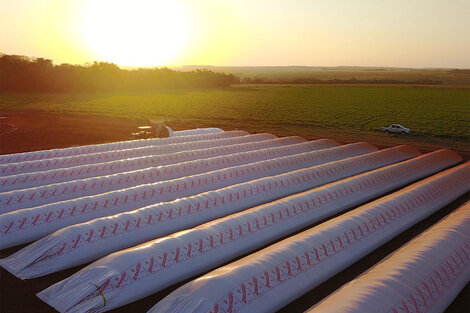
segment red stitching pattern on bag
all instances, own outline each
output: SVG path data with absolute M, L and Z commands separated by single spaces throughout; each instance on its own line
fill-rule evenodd
M 20 153 L 0 156 L 0 163 L 4 164 L 9 163 L 15 163 L 54 158 L 60 158 L 84 154 L 112 151 L 117 150 L 130 149 L 149 146 L 154 146 L 156 147 L 171 144 L 184 143 L 194 141 L 228 138 L 245 135 L 244 131 L 234 131 L 211 134 L 205 134 L 176 137 L 153 139 L 136 140 L 119 142 L 107 144 L 103 144 L 87 146 L 58 149 L 25 153 Z
M 433 307 L 445 293 L 451 289 L 450 287 L 454 284 L 460 273 L 466 269 L 470 263 L 470 244 L 467 242 L 452 252 L 440 265 L 435 268 L 421 281 L 416 284 L 416 289 L 404 297 L 395 304 L 386 312 L 391 313 L 405 312 L 416 313 L 425 313 L 431 310 Z
M 330 174 L 336 173 L 339 171 L 345 171 L 355 167 L 360 167 L 364 164 L 369 164 L 371 163 L 376 164 L 397 156 L 402 153 L 398 148 L 393 150 L 384 150 L 371 155 L 364 155 L 360 158 L 352 159 L 339 163 L 333 168 L 328 167 L 324 168 L 318 168 L 314 171 L 308 170 L 305 171 L 302 181 L 307 181 L 306 175 L 313 178 L 317 178 L 321 176 L 327 176 Z M 290 160 L 294 162 L 300 161 L 298 157 L 287 157 L 289 158 L 278 159 L 275 163 L 266 165 L 280 168 L 278 165 Z M 78 244 L 79 239 L 73 241 L 68 245 L 72 247 L 67 249 L 64 253 L 62 253 L 65 248 L 61 250 L 61 254 L 64 254 L 72 251 L 70 250 L 76 249 Z M 110 236 L 117 235 L 118 223 L 113 224 L 113 230 L 106 236 L 102 235 L 98 238 L 109 238 Z M 151 224 L 152 218 L 152 214 L 158 214 L 150 209 L 151 214 L 148 215 L 147 220 L 147 225 L 153 226 L 155 222 Z M 48 255 L 40 259 L 42 260 L 46 258 L 53 258 L 59 254 L 51 251 Z M 277 180 L 274 184 L 275 188 L 285 187 L 282 179 L 279 184 Z M 311 159 L 312 155 L 304 154 L 300 159 L 305 161 Z M 191 211 L 191 204 L 188 204 L 187 211 L 187 215 L 195 213 Z M 182 207 L 178 207 L 178 216 L 184 215 Z M 163 213 L 159 210 L 157 220 L 161 222 Z M 269 190 L 273 189 L 270 179 L 267 177 Z M 256 169 L 261 169 L 265 168 L 262 163 L 257 165 Z M 228 197 L 230 202 L 234 200 L 231 192 Z M 232 230 L 229 231 L 231 241 L 233 238 Z M 197 203 L 196 211 L 199 211 L 200 203 Z M 289 174 L 284 178 L 288 183 L 289 179 Z M 145 211 L 141 211 L 141 214 L 146 215 L 148 210 Z M 222 203 L 224 203 L 225 196 L 222 194 Z M 263 191 L 266 191 L 266 185 L 263 186 Z M 137 228 L 131 227 L 130 232 Z M 119 235 L 124 233 L 121 228 Z M 258 221 L 256 221 L 257 227 L 259 229 Z M 227 177 L 225 172 L 223 178 Z M 292 184 L 296 182 L 291 179 Z M 249 195 L 253 195 L 252 191 Z M 264 217 L 266 225 L 266 217 Z M 100 232 L 99 228 L 96 232 Z M 239 172 L 236 170 L 235 174 Z M 91 228 L 95 226 L 90 225 Z M 78 247 L 84 246 L 83 244 Z M 289 162 L 284 164 L 290 164 Z M 230 178 L 233 175 L 229 175 Z M 295 206 L 293 210 L 296 210 Z
M 18 169 L 22 170 L 26 169 L 31 170 L 42 168 L 46 169 L 61 168 L 83 165 L 89 163 L 99 163 L 128 158 L 135 158 L 152 155 L 175 153 L 187 150 L 191 150 L 205 148 L 211 148 L 220 145 L 220 140 L 223 140 L 226 145 L 230 145 L 244 143 L 250 141 L 252 137 L 244 136 L 239 137 L 227 138 L 203 142 L 199 141 L 157 146 L 151 146 L 111 151 L 102 152 L 57 158 L 53 159 L 48 159 L 41 161 L 26 161 L 18 164 L 22 166 Z M 17 164 L 5 164 L 0 164 L 1 173 L 11 173 L 17 168 Z M 258 137 L 262 138 L 262 134 Z
M 285 145 L 296 144 L 308 146 L 312 146 L 312 149 L 326 147 L 334 147 L 337 145 L 332 142 L 326 141 L 299 143 L 297 138 L 286 137 L 282 138 L 255 142 L 251 142 L 228 146 L 216 147 L 191 151 L 184 151 L 165 155 L 149 156 L 140 157 L 132 159 L 117 160 L 104 163 L 88 164 L 74 167 L 66 168 L 53 169 L 46 172 L 36 172 L 19 174 L 23 184 L 31 181 L 35 181 L 39 179 L 45 184 L 52 183 L 52 180 L 58 176 L 63 178 L 68 177 L 74 180 L 88 177 L 92 172 L 94 177 L 105 175 L 109 175 L 117 171 L 121 172 L 142 169 L 146 167 L 150 167 L 173 164 L 188 161 L 232 154 L 251 151 L 259 149 L 282 147 Z M 5 177 L 0 179 L 2 185 L 14 185 L 20 182 L 16 175 Z
M 389 157 L 394 151 L 387 151 L 381 155 L 369 156 L 367 158 L 349 161 L 348 164 L 338 164 L 334 172 L 335 174 L 339 169 L 344 170 L 354 167 L 360 166 L 369 162 L 376 162 L 382 158 Z M 328 171 L 320 168 L 310 173 L 304 173 L 302 176 L 302 182 L 316 178 L 321 176 L 326 177 L 329 173 L 333 173 L 332 171 Z M 248 165 L 252 172 L 263 171 L 270 167 L 270 164 L 264 164 L 267 166 L 260 165 L 252 166 Z M 205 209 L 217 206 L 218 202 L 218 198 L 216 197 L 210 201 L 208 199 L 205 203 Z M 281 185 L 292 185 L 300 183 L 300 179 L 294 180 L 284 182 L 281 179 Z M 268 182 L 263 187 L 263 192 L 270 190 L 274 187 L 268 178 Z M 173 209 L 169 209 L 165 221 L 175 218 L 174 217 Z M 288 166 L 291 162 L 289 161 L 298 162 L 295 158 L 291 159 L 276 161 L 275 164 L 287 161 Z M 177 208 L 179 212 L 175 215 L 183 216 L 182 208 Z M 135 193 L 133 199 L 135 201 L 140 200 L 138 197 L 138 193 Z M 243 197 L 247 199 L 247 190 L 243 190 Z M 162 212 L 159 212 L 158 221 L 161 222 L 162 218 Z M 252 196 L 255 194 L 250 186 L 249 195 Z M 95 201 L 94 204 L 93 211 L 98 206 L 99 202 Z M 101 207 L 106 208 L 106 203 L 110 200 L 105 200 Z M 124 196 L 120 194 L 120 198 L 115 198 L 115 202 L 117 205 L 118 200 Z M 113 235 L 118 235 L 122 233 L 122 229 L 118 232 L 114 232 Z M 228 179 L 226 175 L 222 176 L 218 175 L 219 179 L 223 178 Z M 171 192 L 171 183 L 168 187 L 168 192 Z M 134 225 L 129 230 L 133 230 L 138 227 Z M 161 193 L 165 191 L 163 186 L 160 190 Z M 200 203 L 198 203 L 197 208 L 195 214 L 199 209 Z M 237 193 L 237 199 L 241 199 L 239 193 Z M 230 193 L 230 201 L 232 201 L 233 197 Z M 147 225 L 153 226 L 156 222 L 152 223 Z M 190 215 L 190 210 L 188 207 L 187 211 Z M 240 172 L 236 168 L 235 173 Z M 257 193 L 261 192 L 258 187 Z M 243 172 L 244 168 L 241 168 L 240 171 Z M 197 182 L 201 183 L 200 178 Z M 278 185 L 276 181 L 276 189 Z M 329 152 L 321 154 L 328 154 Z M 84 207 L 83 211 L 86 211 Z
M 298 152 L 296 151 L 304 152 L 309 149 L 314 149 L 316 144 L 302 145 L 295 147 L 286 146 L 276 147 L 272 149 L 257 151 L 252 151 L 244 152 L 230 156 L 222 156 L 217 158 L 205 160 L 197 160 L 188 162 L 192 169 L 201 171 L 205 168 L 213 168 L 215 164 L 219 167 L 225 163 L 245 163 L 251 160 L 259 160 L 284 154 Z M 101 186 L 111 186 L 115 177 L 111 177 L 95 178 L 91 179 L 96 181 L 89 185 L 89 179 L 82 182 L 61 183 L 59 188 L 63 188 L 61 193 L 57 194 L 58 189 L 52 190 L 48 187 L 38 195 L 35 187 L 34 191 L 26 190 L 26 196 L 32 201 L 38 198 L 47 199 L 51 199 L 50 202 L 53 202 L 52 198 L 55 195 L 60 196 L 68 189 L 68 195 L 78 191 L 95 190 L 97 182 L 96 180 L 101 181 Z M 137 184 L 141 179 L 142 183 L 147 181 L 149 175 L 162 176 L 166 178 L 173 172 L 175 167 L 179 171 L 187 173 L 188 164 L 176 164 L 164 166 L 143 171 L 141 176 L 135 175 L 134 180 Z M 7 198 L 0 198 L 0 204 L 11 205 L 18 203 L 21 196 L 18 192 L 14 192 L 15 196 L 7 196 Z M 332 156 L 331 151 L 321 155 Z M 124 173 L 128 180 L 131 174 Z M 37 197 L 28 194 L 31 192 L 35 193 Z M 347 149 L 344 151 L 351 151 L 354 149 Z M 81 188 L 76 184 L 83 184 Z M 116 184 L 113 188 L 119 188 Z
M 108 199 L 102 202 L 91 200 L 93 202 L 85 203 L 80 211 L 83 214 L 91 213 L 91 212 L 99 210 L 106 209 L 110 199 Z M 41 215 L 36 215 L 34 222 L 30 224 L 28 223 L 24 229 L 23 226 L 26 223 L 22 223 L 21 228 L 17 226 L 16 230 L 22 230 L 36 225 L 40 225 L 46 222 L 52 221 L 56 221 L 57 219 L 50 220 L 50 217 L 57 211 L 49 211 L 44 221 L 41 220 L 40 223 L 36 223 Z M 58 219 L 65 219 L 76 216 L 75 214 L 76 210 L 75 206 L 72 208 L 62 208 L 58 211 L 61 217 Z M 127 202 L 128 195 L 122 194 L 113 200 L 116 204 L 118 203 L 117 199 L 124 196 L 124 202 Z M 8 230 L 3 233 L 5 235 L 11 233 L 12 228 L 14 224 L 8 226 Z M 134 193 L 133 201 L 138 201 L 138 193 Z M 92 205 L 92 209 L 88 211 L 88 205 L 89 203 Z M 169 192 L 171 192 L 171 183 L 168 187 Z M 322 152 L 323 155 L 331 153 L 332 152 Z M 171 219 L 172 212 L 170 210 L 169 216 Z M 62 210 L 66 211 L 68 213 L 70 210 L 70 214 L 66 214 Z M 259 170 L 262 168 L 258 165 L 257 169 Z M 197 182 L 201 182 L 200 178 Z M 100 208 L 97 206 L 101 204 Z M 162 192 L 164 187 L 161 188 Z M 209 204 L 206 205 L 208 208 Z M 161 220 L 161 217 L 158 219 Z
M 317 264 L 325 261 L 334 255 L 342 252 L 348 249 L 355 244 L 368 237 L 398 218 L 402 218 L 415 210 L 410 208 L 406 210 L 400 211 L 401 205 L 396 205 L 385 211 L 393 211 L 395 214 L 393 219 L 385 220 L 382 226 L 374 223 L 378 219 L 370 219 L 366 222 L 360 223 L 349 230 L 352 234 L 355 228 L 360 230 L 362 235 L 349 244 L 342 247 L 338 236 L 334 239 L 328 239 L 315 247 L 312 247 L 298 255 L 292 257 L 288 260 L 279 263 L 268 270 L 256 275 L 242 283 L 237 287 L 231 289 L 229 293 L 216 303 L 210 313 L 219 312 L 236 312 L 245 305 L 253 301 L 260 296 L 269 292 L 273 289 L 287 282 L 291 279 L 310 270 L 314 269 Z M 463 171 L 455 175 L 450 175 L 442 182 L 438 185 L 427 188 L 421 192 L 421 196 L 425 195 L 429 199 L 421 205 L 440 196 L 462 184 L 468 182 L 468 175 Z M 266 274 L 275 276 L 274 285 L 272 279 L 270 279 L 271 283 L 266 283 L 260 286 L 262 289 L 256 293 L 251 288 L 244 292 L 242 286 L 255 279 L 262 279 Z M 419 310 L 415 311 L 410 311 L 405 302 L 398 305 L 406 304 L 401 307 L 408 312 L 420 312 Z M 414 305 L 418 303 L 415 297 L 411 296 L 408 300 Z M 316 262 L 312 264 L 310 255 L 315 255 Z M 227 307 L 228 298 L 232 298 L 232 305 Z M 400 199 L 404 203 L 410 199 Z M 448 261 L 446 264 L 453 270 Z M 308 259 L 304 255 L 309 255 Z
M 341 252 L 370 235 L 380 228 L 373 224 L 372 218 L 369 222 L 375 227 L 373 228 L 367 223 L 358 224 L 356 228 L 361 231 L 361 238 L 354 236 L 354 242 L 350 240 L 351 244 L 345 246 L 343 241 L 344 248 L 336 244 L 337 238 L 329 240 L 300 254 L 289 261 L 282 262 L 268 271 L 264 271 L 245 282 L 238 287 L 233 289 L 214 306 L 213 312 L 233 312 L 225 309 L 226 305 L 240 307 L 240 303 L 246 304 L 252 301 L 254 292 L 250 288 L 247 294 L 246 286 L 254 278 L 267 283 L 259 286 L 257 291 L 259 296 L 276 287 L 308 269 L 312 269 L 317 264 L 337 253 Z M 287 206 L 276 210 L 279 215 L 278 219 L 275 214 L 270 213 L 271 220 L 264 216 L 257 216 L 247 223 L 238 225 L 224 232 L 230 236 L 228 241 L 215 240 L 219 243 L 210 248 L 211 240 L 206 236 L 187 245 L 194 245 L 198 242 L 198 253 L 191 254 L 192 249 L 184 258 L 179 258 L 178 263 L 184 262 L 212 250 L 239 239 L 256 233 L 259 229 L 247 226 L 255 224 L 258 219 L 262 229 L 277 224 L 287 217 L 282 215 L 283 210 L 289 211 L 290 216 L 296 216 L 311 210 L 301 206 L 301 201 L 292 206 L 297 208 L 296 215 Z M 423 191 L 423 193 L 428 193 L 431 200 L 469 180 L 465 171 L 460 171 L 448 175 L 445 180 L 438 185 Z M 387 180 L 398 179 L 413 169 L 428 166 L 423 163 L 431 163 L 439 161 L 432 159 L 417 165 L 410 163 L 405 166 L 377 174 L 378 176 L 387 177 Z M 110 279 L 106 282 L 108 287 L 112 289 L 124 287 L 137 280 L 162 271 L 163 266 L 152 267 L 152 271 L 141 271 L 137 279 L 122 281 L 118 284 L 113 284 Z M 400 211 L 399 206 L 389 209 L 395 213 L 394 219 L 399 218 L 409 213 L 411 209 Z M 315 193 L 306 203 L 311 202 L 313 207 L 320 207 L 328 202 L 316 202 Z M 360 181 L 342 187 L 346 198 L 349 193 L 355 193 L 348 190 L 348 187 L 360 185 Z M 99 295 L 95 292 L 84 298 L 81 302 Z M 376 184 L 381 183 L 370 176 L 367 180 Z M 169 259 L 170 265 L 165 265 L 168 267 L 176 264 L 175 259 Z M 133 269 L 135 264 L 123 272 L 122 276 L 128 271 Z M 299 269 L 297 258 L 301 260 L 300 264 L 301 272 Z M 266 280 L 266 273 L 273 276 Z M 165 251 L 162 255 L 167 255 L 170 251 Z M 352 227 L 350 233 L 355 233 Z M 366 233 L 366 224 L 369 229 Z M 295 261 L 295 266 L 290 266 Z M 393 220 L 387 220 L 387 224 Z M 328 192 L 323 191 L 323 195 Z M 404 202 L 409 201 L 404 198 Z M 308 254 L 308 259 L 304 256 Z

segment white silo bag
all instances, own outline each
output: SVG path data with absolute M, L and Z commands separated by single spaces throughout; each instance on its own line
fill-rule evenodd
M 275 139 L 276 136 L 269 134 L 262 134 L 265 136 L 252 137 L 254 136 L 241 136 L 229 138 L 204 140 L 155 146 L 150 146 L 100 152 L 63 157 L 4 164 L 0 164 L 0 172 L 12 170 L 13 167 L 18 168 L 21 173 L 25 171 L 31 172 L 44 171 L 60 168 L 66 168 L 88 164 L 93 164 L 138 157 L 159 155 L 192 150 L 244 143 L 264 140 Z M 4 192 L 9 185 L 0 185 L 0 191 Z M 15 174 L 8 173 L 8 176 Z
M 0 176 L 8 176 L 25 173 L 31 173 L 56 169 L 75 167 L 88 164 L 98 164 L 130 158 L 129 154 L 134 150 L 141 152 L 132 158 L 142 158 L 146 156 L 149 158 L 154 157 L 165 153 L 159 153 L 158 150 L 169 148 L 164 146 L 162 148 L 154 147 L 155 156 L 151 153 L 152 148 L 134 148 L 129 150 L 114 152 L 100 152 L 92 154 L 86 154 L 78 156 L 74 156 L 48 159 L 21 162 L 17 163 L 0 164 Z M 271 134 L 257 134 L 255 135 L 251 135 L 211 140 L 217 144 L 213 147 L 234 145 L 252 142 L 267 140 L 277 138 Z M 192 143 L 196 147 L 191 150 L 201 149 L 205 148 L 203 143 L 201 148 L 196 148 L 200 143 Z M 173 153 L 186 151 L 189 149 L 184 149 L 180 151 L 176 148 Z M 143 153 L 146 149 L 151 151 Z
M 306 311 L 310 313 L 328 312 L 341 313 L 390 312 L 417 312 L 442 313 L 470 280 L 470 201 L 455 211 L 376 265 L 368 271 L 345 285 L 317 305 Z
M 255 167 L 249 166 L 241 167 L 237 172 L 237 168 L 226 171 L 221 170 L 154 183 L 120 190 L 92 196 L 57 202 L 32 208 L 18 210 L 0 215 L 0 230 L 4 226 L 6 230 L 0 234 L 0 249 L 31 241 L 39 238 L 63 227 L 88 221 L 92 219 L 132 210 L 151 204 L 168 201 L 223 187 L 245 179 L 254 179 L 263 172 L 259 163 Z M 310 156 L 311 162 L 322 163 L 376 150 L 376 148 L 366 143 L 358 143 L 325 150 L 321 150 Z M 270 162 L 266 160 L 268 167 Z
M 167 128 L 170 137 L 175 137 L 193 135 L 198 135 L 212 133 L 218 133 L 223 132 L 223 130 L 219 128 L 203 128 L 191 129 L 187 130 L 173 131 L 170 127 L 166 126 L 165 127 Z
M 326 148 L 340 146 L 336 142 L 329 140 L 318 140 L 307 142 L 264 149 L 242 152 L 221 156 L 184 162 L 139 170 L 77 180 L 23 189 L 0 193 L 0 213 L 5 213 L 25 208 L 31 208 L 37 206 L 81 197 L 94 195 L 150 183 L 173 179 L 202 173 L 223 168 L 245 164 L 304 152 L 320 150 Z M 352 148 L 347 144 L 344 152 L 348 153 Z M 341 148 L 338 152 L 343 151 Z
M 41 185 L 73 180 L 84 178 L 100 176 L 163 165 L 174 164 L 186 161 L 207 158 L 222 155 L 227 155 L 238 152 L 249 151 L 266 148 L 305 142 L 303 138 L 295 136 L 269 140 L 263 140 L 264 135 L 260 133 L 260 137 L 249 137 L 257 142 L 253 142 L 188 151 L 177 152 L 165 155 L 148 156 L 91 164 L 65 168 L 6 176 L 0 178 L 0 185 L 22 184 L 25 182 L 37 181 Z
M 286 305 L 355 262 L 397 235 L 430 215 L 470 190 L 470 162 L 467 163 L 440 173 L 395 193 L 377 200 L 301 233 L 281 241 L 244 258 L 215 270 L 182 286 L 167 296 L 148 312 L 154 313 L 163 312 L 167 313 L 224 312 L 274 312 Z M 144 267 L 138 270 L 142 272 L 126 281 L 126 293 L 134 290 L 141 295 L 143 290 L 136 290 L 140 280 L 144 281 L 148 275 Z M 117 276 L 125 272 L 130 275 L 137 267 L 129 266 L 122 272 L 113 274 Z M 116 283 L 110 281 L 108 288 L 112 294 Z M 47 291 L 38 295 L 49 301 Z M 50 300 L 54 305 L 58 299 L 54 294 Z M 357 312 L 378 312 L 365 310 Z M 83 308 L 91 307 L 86 303 Z M 57 303 L 61 309 L 66 308 Z M 165 250 L 171 256 L 171 251 Z
M 69 278 L 52 286 L 39 294 L 42 299 L 61 312 L 103 312 L 139 299 L 195 274 L 206 271 L 231 259 L 255 249 L 304 227 L 415 180 L 445 168 L 460 161 L 461 157 L 453 151 L 441 150 L 429 154 L 352 177 L 234 214 L 185 231 L 112 254 L 93 263 Z M 99 287 L 100 293 L 94 288 L 90 288 L 90 283 Z M 103 306 L 102 294 L 106 299 L 107 305 Z M 219 290 L 214 290 L 214 294 L 220 294 Z M 220 286 L 221 293 L 226 290 Z
M 19 153 L 0 155 L 0 164 L 14 163 L 28 161 L 65 157 L 76 155 L 100 152 L 150 146 L 160 146 L 168 144 L 206 140 L 236 137 L 248 135 L 249 133 L 245 131 L 238 130 L 219 133 L 212 133 L 179 137 L 167 138 L 145 139 L 134 140 L 91 145 L 80 146 L 67 148 L 54 149 Z
M 405 145 L 379 151 L 277 175 L 263 178 L 211 191 L 194 196 L 151 206 L 138 210 L 109 217 L 92 220 L 86 223 L 69 226 L 47 236 L 15 253 L 0 263 L 14 274 L 22 279 L 35 277 L 94 260 L 109 253 L 116 251 L 187 228 L 283 197 L 360 173 L 414 157 L 420 153 L 415 149 Z M 191 207 L 196 208 L 204 199 L 215 199 L 208 208 L 199 205 L 199 210 L 193 210 L 191 215 Z M 90 240 L 77 243 L 77 238 L 86 238 L 89 233 L 94 234 Z M 234 200 L 232 194 L 239 190 L 246 191 L 238 194 L 241 198 Z M 286 157 L 275 162 L 295 160 L 291 157 Z M 119 225 L 126 225 L 129 220 L 128 229 L 119 228 Z M 117 224 L 118 229 L 112 233 Z M 254 170 L 258 166 L 252 164 Z M 180 210 L 187 213 L 181 215 Z M 176 213 L 169 214 L 170 210 Z

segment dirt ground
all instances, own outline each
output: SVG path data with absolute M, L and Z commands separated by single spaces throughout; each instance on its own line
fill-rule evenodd
M 36 112 L 0 111 L 0 154 L 12 153 L 117 141 L 129 139 L 129 135 L 139 126 L 145 125 L 146 121 L 120 118 L 84 115 L 56 115 Z M 280 312 L 285 313 L 302 312 L 315 303 L 380 260 L 451 212 L 470 197 L 468 193 L 446 207 L 402 234 L 353 265 L 284 308 Z M 81 266 L 36 279 L 25 281 L 16 278 L 1 267 L 0 272 L 0 312 L 34 312 L 39 313 L 56 311 L 37 298 L 35 294 L 56 282 L 64 279 L 84 266 Z M 425 140 L 410 136 L 390 136 L 379 133 L 366 134 L 362 135 L 334 132 L 326 130 L 293 128 L 291 133 L 280 133 L 270 130 L 278 136 L 297 134 L 309 139 L 331 138 L 343 143 L 361 141 L 367 141 L 382 148 L 399 144 L 407 144 L 415 146 L 425 152 L 445 147 L 451 148 L 461 153 L 468 160 L 470 156 L 468 144 L 441 139 Z M 166 295 L 182 283 L 126 306 L 111 312 L 145 312 Z M 467 284 L 446 312 L 451 313 L 470 313 L 470 285 Z M 212 126 L 218 125 L 189 125 L 182 122 L 172 122 L 168 125 L 176 130 L 188 128 Z M 0 258 L 6 257 L 22 247 L 16 247 L 0 251 Z M 259 129 L 247 131 L 254 132 L 269 131 L 260 125 Z
M 0 131 L 0 154 L 4 154 L 74 146 L 123 140 L 129 139 L 130 134 L 136 131 L 138 126 L 142 126 L 144 122 L 135 120 L 97 116 L 83 115 L 60 115 L 35 112 L 18 112 L 0 111 Z

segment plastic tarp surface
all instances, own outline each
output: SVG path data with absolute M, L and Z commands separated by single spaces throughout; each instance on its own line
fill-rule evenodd
M 239 181 L 254 179 L 263 175 L 263 164 L 258 164 L 254 166 L 249 165 L 237 167 L 169 180 L 120 190 L 97 195 L 62 201 L 27 209 L 18 210 L 0 215 L 0 230 L 5 228 L 5 232 L 0 232 L 0 248 L 4 248 L 34 240 L 66 226 L 88 221 L 95 218 L 111 215 L 140 208 L 155 203 L 174 200 L 179 198 L 197 194 L 209 190 L 221 188 Z M 317 164 L 373 151 L 377 149 L 366 143 L 357 143 L 319 151 L 309 156 L 310 163 Z M 265 166 L 274 173 L 278 170 L 272 165 L 277 163 L 267 160 Z
M 230 138 L 214 139 L 180 143 L 162 145 L 158 146 L 151 146 L 127 149 L 93 153 L 57 158 L 28 161 L 16 163 L 4 164 L 0 164 L 0 173 L 7 173 L 6 175 L 13 175 L 28 172 L 45 171 L 60 168 L 65 168 L 83 165 L 107 162 L 124 159 L 148 156 L 152 156 L 199 149 L 252 142 L 260 140 L 276 139 L 276 136 L 269 134 L 262 134 L 262 136 L 253 137 L 253 135 L 241 136 Z
M 157 146 L 175 143 L 189 142 L 192 141 L 217 139 L 248 135 L 249 133 L 245 131 L 228 131 L 230 132 L 204 134 L 181 137 L 168 138 L 146 139 L 125 141 L 102 144 L 90 145 L 66 148 L 46 150 L 0 155 L 0 164 L 14 163 L 28 161 L 65 157 L 76 155 L 108 151 L 135 148 L 149 146 Z
M 198 135 L 212 133 L 219 133 L 223 132 L 223 130 L 219 128 L 201 128 L 186 130 L 177 131 L 173 131 L 170 127 L 166 126 L 165 127 L 167 128 L 170 137 L 175 137 L 193 135 Z
M 238 153 L 229 155 L 190 161 L 141 170 L 127 172 L 60 183 L 0 193 L 0 212 L 5 213 L 25 208 L 30 208 L 41 205 L 87 196 L 95 195 L 136 186 L 198 174 L 224 168 L 295 154 L 340 146 L 336 142 L 328 140 L 319 140 L 295 144 Z M 347 153 L 354 153 L 354 147 L 362 147 L 345 145 L 345 148 L 335 151 L 345 156 L 353 156 Z
M 64 228 L 22 249 L 0 264 L 8 264 L 8 270 L 20 278 L 30 278 L 39 276 L 94 260 L 107 254 L 153 239 L 201 224 L 205 222 L 292 194 L 383 166 L 411 158 L 419 154 L 416 149 L 406 146 L 397 147 L 295 171 L 264 178 L 200 194 L 196 196 L 151 206 L 131 212 L 94 220 Z M 215 199 L 210 207 L 205 208 L 204 202 Z M 118 225 L 126 225 L 129 220 L 130 226 L 125 230 Z M 95 234 L 90 241 L 85 240 L 90 233 Z M 294 158 L 286 157 L 276 161 L 282 162 Z M 199 206 L 198 212 L 190 210 Z M 117 224 L 119 229 L 112 233 Z M 77 242 L 77 238 L 83 238 L 81 242 Z M 101 235 L 104 229 L 105 234 Z
M 103 312 L 144 297 L 177 282 L 215 267 L 233 258 L 260 247 L 313 223 L 364 202 L 393 189 L 459 162 L 461 158 L 454 152 L 447 150 L 442 150 L 362 174 L 237 213 L 185 231 L 112 254 L 95 262 L 68 278 L 50 287 L 39 294 L 40 298 L 61 312 Z M 225 292 L 226 288 L 244 277 L 240 272 L 237 277 L 229 277 L 224 285 L 213 285 L 207 295 L 211 299 Z M 186 295 L 191 298 L 190 309 L 197 309 L 204 305 L 204 312 L 208 312 L 214 304 Z M 253 266 L 259 266 L 258 262 L 249 262 Z M 103 296 L 107 305 L 103 306 Z M 99 291 L 92 286 L 98 286 Z M 248 312 L 258 312 L 256 309 Z M 225 271 L 230 274 L 230 269 Z M 209 276 L 204 279 L 209 281 Z
M 262 134 L 250 135 L 202 141 L 198 141 L 190 143 L 167 145 L 156 147 L 132 148 L 134 149 L 119 150 L 74 156 L 21 162 L 17 163 L 0 164 L 0 174 L 3 176 L 8 176 L 25 173 L 32 173 L 40 171 L 46 171 L 56 169 L 74 167 L 89 164 L 97 164 L 130 158 L 154 157 L 159 155 L 206 148 L 225 146 L 247 143 L 273 139 L 277 137 L 266 133 Z
M 331 220 L 311 229 L 277 243 L 226 266 L 217 269 L 179 288 L 166 297 L 150 310 L 151 313 L 163 312 L 167 313 L 212 312 L 274 312 L 369 253 L 381 245 L 470 190 L 470 162 L 439 174 Z M 49 301 L 47 290 L 41 295 Z
M 467 202 L 453 213 L 391 255 L 368 271 L 344 286 L 314 307 L 310 309 L 308 313 L 330 312 L 339 313 L 405 312 L 416 313 L 420 312 L 435 313 L 444 312 L 447 307 L 470 280 L 470 202 Z
M 0 178 L 0 185 L 21 185 L 20 187 L 16 186 L 15 189 L 26 188 L 25 184 L 43 185 L 85 178 L 94 177 L 158 166 L 171 164 L 223 155 L 227 155 L 239 152 L 249 151 L 271 147 L 280 146 L 298 143 L 307 141 L 302 138 L 297 136 L 280 138 L 278 139 L 264 140 L 264 134 L 258 137 L 250 137 L 254 142 L 187 151 L 172 153 L 164 155 L 138 157 L 136 158 L 118 160 L 107 162 L 84 165 L 66 168 L 7 176 Z

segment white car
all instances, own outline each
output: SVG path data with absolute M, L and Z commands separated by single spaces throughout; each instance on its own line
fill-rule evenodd
M 384 131 L 387 133 L 391 133 L 406 134 L 410 134 L 411 130 L 399 124 L 393 124 L 387 127 L 382 127 L 382 131 Z

